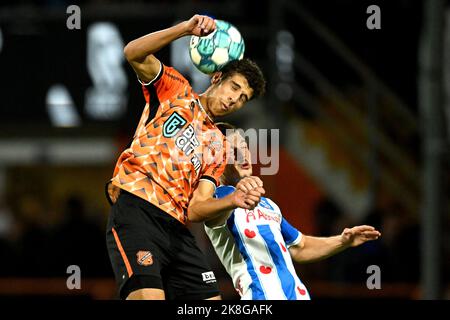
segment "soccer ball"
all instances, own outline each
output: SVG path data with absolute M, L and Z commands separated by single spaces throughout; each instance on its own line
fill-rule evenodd
M 207 36 L 203 37 L 192 36 L 190 40 L 189 51 L 192 62 L 201 72 L 208 74 L 218 71 L 227 63 L 234 60 L 240 60 L 244 57 L 245 46 L 244 41 L 238 29 L 229 23 L 221 20 L 215 20 L 216 24 L 216 30 Z

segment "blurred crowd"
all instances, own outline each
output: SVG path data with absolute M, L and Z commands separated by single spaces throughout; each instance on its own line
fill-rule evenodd
M 63 212 L 52 214 L 38 196 L 31 194 L 19 196 L 11 206 L 4 202 L 0 202 L 0 262 L 0 277 L 62 277 L 67 276 L 67 266 L 76 265 L 80 267 L 83 277 L 107 277 L 112 276 L 112 272 L 107 255 L 104 235 L 106 223 L 102 217 L 88 214 L 84 201 L 81 197 L 74 195 L 66 200 Z
M 383 283 L 418 283 L 420 274 L 420 230 L 418 222 L 410 217 L 395 204 L 392 204 L 388 210 L 374 209 L 360 221 L 356 221 L 345 214 L 330 200 L 323 200 L 317 208 L 316 213 L 318 232 L 317 236 L 327 236 L 340 234 L 347 227 L 362 224 L 373 226 L 383 234 L 379 240 L 366 243 L 359 247 L 349 249 L 334 256 L 325 261 L 319 263 L 312 268 L 310 277 L 334 282 L 347 283 L 365 283 L 368 277 L 367 266 L 376 265 L 380 267 Z

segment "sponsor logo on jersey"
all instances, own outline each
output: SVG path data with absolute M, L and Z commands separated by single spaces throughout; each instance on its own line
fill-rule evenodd
M 175 142 L 176 146 L 187 156 L 190 156 L 200 144 L 196 136 L 194 127 L 190 123 L 176 139 Z M 190 160 L 196 172 L 198 173 L 201 167 L 201 162 L 198 156 L 194 154 Z
M 202 273 L 202 278 L 205 283 L 211 283 L 216 282 L 216 279 L 214 273 L 211 271 L 207 272 Z
M 253 210 L 249 210 L 245 209 L 246 217 L 246 222 L 249 224 L 250 220 L 254 221 L 262 219 L 269 221 L 271 220 L 277 222 L 277 223 L 281 223 L 281 216 L 278 214 L 274 212 L 265 212 L 257 207 Z
M 195 150 L 195 148 L 199 146 L 200 144 L 197 138 L 196 139 L 195 131 L 192 125 L 188 125 L 188 127 L 177 137 L 175 142 L 176 146 L 180 149 L 188 156 Z

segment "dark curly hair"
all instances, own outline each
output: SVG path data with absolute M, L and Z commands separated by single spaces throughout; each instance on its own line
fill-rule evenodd
M 220 70 L 222 73 L 222 80 L 224 80 L 231 76 L 235 74 L 240 74 L 244 76 L 247 80 L 249 85 L 253 90 L 253 94 L 251 99 L 259 97 L 264 95 L 265 91 L 266 81 L 262 72 L 258 65 L 254 62 L 247 58 L 240 60 L 235 60 L 230 62 L 223 66 Z

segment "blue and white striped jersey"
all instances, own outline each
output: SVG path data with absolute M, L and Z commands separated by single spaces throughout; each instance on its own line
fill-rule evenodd
M 219 258 L 232 279 L 234 285 L 243 300 L 310 300 L 308 291 L 296 273 L 288 248 L 300 242 L 302 234 L 284 219 L 279 208 L 272 200 L 262 197 L 260 202 L 254 210 L 248 210 L 239 208 L 234 210 L 224 226 L 204 227 Z M 231 186 L 221 186 L 216 189 L 215 197 L 221 198 L 233 192 L 235 188 Z

